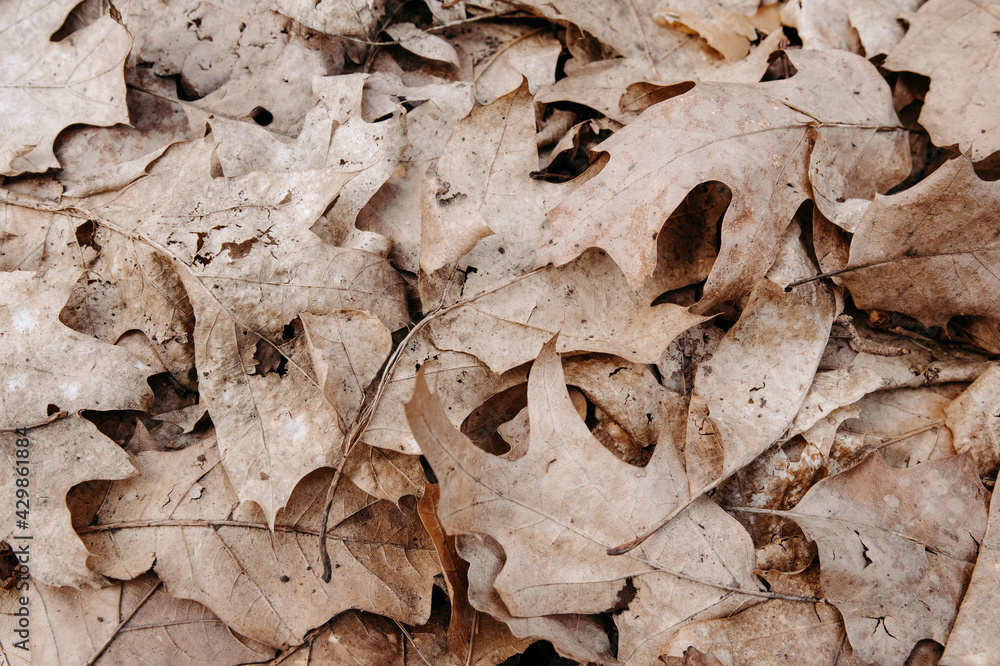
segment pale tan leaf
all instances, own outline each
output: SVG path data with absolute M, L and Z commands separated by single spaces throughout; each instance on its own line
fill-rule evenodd
M 224 666 L 266 662 L 275 652 L 261 644 L 238 637 L 217 617 L 201 604 L 171 597 L 153 575 L 144 575 L 134 580 L 115 584 L 100 590 L 78 590 L 38 585 L 31 592 L 33 618 L 38 624 L 32 627 L 32 651 L 35 662 L 63 666 L 86 664 L 110 666 L 115 664 L 138 663 L 161 666 L 213 664 Z
M 700 11 L 693 11 L 667 6 L 654 13 L 654 19 L 667 25 L 697 34 L 707 41 L 710 47 L 719 52 L 728 62 L 736 62 L 747 56 L 750 51 L 750 44 L 757 39 L 756 31 L 748 15 L 737 11 L 732 11 L 717 5 L 705 8 Z M 752 3 L 741 3 L 745 9 L 756 9 Z
M 839 183 L 832 178 L 862 172 L 867 180 L 851 185 L 873 198 L 878 184 L 892 179 L 872 169 L 886 165 L 887 156 L 907 156 L 905 133 L 898 127 L 886 84 L 871 65 L 859 57 L 839 52 L 789 51 L 788 56 L 798 71 L 790 79 L 750 85 L 700 84 L 691 91 L 645 110 L 644 114 L 601 145 L 611 155 L 610 162 L 552 211 L 538 263 L 566 264 L 589 247 L 601 247 L 621 266 L 630 286 L 637 290 L 656 265 L 656 240 L 666 212 L 675 209 L 695 185 L 712 179 L 729 184 L 734 197 L 722 224 L 722 245 L 697 310 L 746 294 L 775 258 L 780 234 L 813 187 L 836 193 Z M 898 181 L 910 170 L 904 159 L 894 161 L 904 169 L 892 172 Z M 810 136 L 823 138 L 825 148 L 810 149 Z M 810 171 L 820 170 L 824 180 L 810 183 Z M 835 76 L 845 83 L 831 90 L 828 77 Z M 664 148 L 651 154 L 647 147 L 652 140 Z M 842 140 L 844 132 L 851 133 L 851 148 Z M 829 128 L 836 136 L 825 137 Z
M 750 575 L 752 548 L 743 529 L 710 501 L 697 502 L 625 558 L 607 555 L 606 548 L 634 538 L 657 522 L 664 510 L 684 504 L 688 489 L 670 432 L 662 437 L 647 467 L 637 468 L 622 462 L 593 439 L 571 401 L 554 340 L 545 345 L 528 378 L 530 440 L 526 455 L 517 460 L 504 460 L 478 449 L 449 424 L 442 406 L 419 376 L 414 398 L 406 407 L 413 432 L 442 485 L 441 516 L 446 529 L 457 534 L 485 534 L 497 540 L 507 559 L 493 584 L 510 615 L 517 617 L 600 612 L 614 606 L 626 578 L 640 577 L 657 594 L 683 586 L 683 602 L 665 616 L 660 608 L 653 616 L 648 606 L 633 606 L 626 615 L 619 655 L 636 664 L 649 662 L 651 637 L 701 612 L 729 612 L 743 597 L 730 589 L 757 590 Z M 694 578 L 678 581 L 675 571 Z M 726 589 L 711 585 L 715 580 Z
M 748 609 L 730 618 L 705 621 L 682 627 L 662 648 L 666 663 L 685 655 L 687 647 L 692 646 L 717 657 L 722 664 L 775 664 L 785 661 L 805 665 L 825 666 L 829 664 L 848 666 L 862 666 L 862 662 L 854 658 L 845 639 L 844 625 L 837 610 L 827 604 L 810 604 L 780 600 L 771 600 Z
M 535 358 L 544 344 L 558 331 L 558 352 L 587 351 L 612 354 L 633 362 L 655 363 L 671 339 L 704 319 L 679 306 L 669 304 L 650 306 L 633 303 L 628 285 L 619 269 L 604 252 L 589 252 L 567 266 L 546 269 L 523 278 L 435 319 L 430 324 L 432 338 L 438 347 L 471 354 L 484 361 L 493 372 L 500 373 Z
M 389 256 L 395 266 L 414 273 L 419 271 L 420 235 L 420 195 L 425 172 L 432 161 L 439 157 L 458 120 L 465 117 L 472 110 L 474 103 L 472 86 L 469 82 L 437 83 L 421 86 L 406 86 L 399 78 L 383 73 L 374 75 L 368 80 L 370 88 L 386 91 L 420 105 L 406 114 L 406 136 L 408 145 L 394 172 L 359 213 L 356 226 L 375 231 L 393 240 L 393 247 Z
M 50 270 L 41 275 L 25 271 L 0 273 L 0 357 L 5 371 L 3 399 L 0 403 L 0 427 L 14 429 L 43 421 L 50 415 L 49 404 L 62 411 L 130 409 L 142 410 L 151 402 L 153 395 L 146 381 L 152 370 L 121 349 L 76 332 L 61 323 L 58 317 L 80 272 L 80 268 L 70 266 Z
M 211 178 L 211 144 L 203 141 L 173 146 L 145 177 L 133 183 L 125 193 L 91 198 L 86 205 L 124 239 L 125 248 L 151 246 L 158 261 L 169 266 L 162 280 L 181 280 L 196 312 L 194 342 L 200 390 L 218 429 L 224 461 L 242 499 L 258 502 L 270 522 L 288 498 L 296 482 L 312 470 L 338 464 L 344 425 L 323 394 L 302 334 L 296 332 L 295 323 L 302 312 L 322 315 L 347 310 L 371 311 L 392 331 L 409 321 L 402 281 L 384 258 L 368 252 L 326 244 L 308 230 L 350 176 L 331 168 L 279 173 L 255 172 L 239 178 Z M 174 228 L 178 220 L 186 221 L 182 232 Z M 269 356 L 276 360 L 277 368 L 263 362 Z M 140 240 L 125 235 L 141 233 Z
M 993 364 L 954 401 L 945 408 L 945 415 L 948 426 L 953 433 L 955 450 L 959 453 L 970 452 L 976 462 L 981 474 L 988 476 L 1000 462 L 1000 390 L 1000 367 Z
M 829 289 L 814 282 L 787 293 L 769 278 L 759 280 L 737 324 L 725 334 L 711 359 L 698 367 L 691 401 L 685 457 L 692 493 L 696 494 L 749 463 L 778 439 L 792 423 L 807 395 L 826 344 L 835 314 L 835 300 Z M 800 272 L 811 274 L 816 270 L 797 234 L 798 225 L 793 224 L 786 233 L 781 256 L 769 275 L 780 282 L 783 276 Z
M 995 602 L 1000 591 L 1000 500 L 994 491 L 990 506 L 989 522 L 980 546 L 969 586 L 962 601 L 940 663 L 945 666 L 985 666 L 993 660 L 1000 646 L 1000 636 L 987 628 L 994 626 Z
M 53 141 L 66 126 L 78 123 L 106 126 L 128 122 L 125 84 L 122 68 L 133 41 L 125 27 L 107 15 L 60 41 L 50 41 L 49 37 L 59 29 L 68 14 L 77 3 L 73 0 L 39 0 L 6 6 L 0 26 L 0 31 L 4 34 L 0 80 L 4 93 L 0 102 L 0 132 L 4 137 L 0 150 L 0 174 L 11 176 L 27 172 L 41 172 L 60 166 L 52 150 Z
M 848 636 L 857 656 L 866 661 L 902 664 L 917 641 L 928 637 L 944 645 L 970 576 L 988 522 L 985 494 L 971 457 L 965 456 L 920 465 L 906 471 L 888 467 L 876 453 L 871 455 L 858 467 L 817 483 L 793 511 L 787 512 L 819 546 L 824 594 L 843 614 Z
M 596 618 L 587 615 L 565 614 L 551 614 L 538 617 L 516 617 L 511 615 L 500 595 L 494 587 L 494 583 L 504 566 L 506 558 L 502 547 L 493 539 L 483 535 L 461 535 L 457 539 L 457 552 L 468 564 L 468 600 L 478 611 L 502 622 L 513 635 L 527 639 L 548 640 L 566 657 L 586 662 L 594 661 L 604 664 L 618 664 L 611 653 L 609 642 L 606 634 Z
M 476 100 L 481 104 L 487 105 L 507 94 L 517 90 L 524 83 L 530 92 L 535 93 L 543 87 L 555 83 L 557 65 L 563 46 L 552 34 L 545 30 L 522 28 L 523 32 L 510 41 L 500 45 L 496 53 L 473 69 Z
M 341 311 L 322 315 L 305 313 L 301 315 L 317 378 L 323 389 L 323 395 L 331 402 L 345 424 L 351 424 L 359 414 L 365 393 L 392 350 L 391 334 L 377 317 L 367 312 Z
M 425 337 L 417 337 L 410 342 L 401 354 L 385 387 L 383 395 L 365 431 L 363 440 L 375 447 L 417 456 L 421 450 L 408 425 L 403 405 L 412 398 L 418 371 L 423 370 L 425 379 L 445 405 L 449 420 L 455 427 L 460 426 L 471 413 L 493 396 L 525 382 L 527 373 L 518 367 L 502 373 L 494 373 L 486 364 L 470 354 L 441 350 Z
M 524 650 L 529 645 L 529 641 L 516 638 L 505 623 L 510 619 L 502 608 L 481 600 L 482 592 L 478 587 L 474 588 L 470 599 L 469 562 L 478 562 L 468 547 L 461 550 L 468 561 L 461 559 L 455 537 L 446 533 L 438 516 L 440 493 L 439 484 L 428 484 L 424 495 L 418 503 L 418 512 L 424 526 L 433 540 L 441 564 L 451 603 L 450 621 L 447 633 L 448 642 L 451 653 L 464 663 L 490 663 L 487 658 L 501 659 Z M 486 585 L 492 592 L 492 579 Z M 490 614 L 479 613 L 480 609 Z
M 92 525 L 80 530 L 95 555 L 95 569 L 120 578 L 133 578 L 152 566 L 172 595 L 205 604 L 237 632 L 275 647 L 299 644 L 307 631 L 346 609 L 358 608 L 386 615 L 411 624 L 422 624 L 429 614 L 432 579 L 438 568 L 436 556 L 412 509 L 400 510 L 389 502 L 375 500 L 342 478 L 333 508 L 328 543 L 333 564 L 333 577 L 329 585 L 320 581 L 318 534 L 324 497 L 333 473 L 326 471 L 313 474 L 299 484 L 285 511 L 279 513 L 272 533 L 260 511 L 236 510 L 239 502 L 223 470 L 211 436 L 202 443 L 177 452 L 144 452 L 136 458 L 141 476 L 111 488 Z
M 1000 259 L 1000 235 L 994 212 L 1000 203 L 1000 183 L 981 181 L 973 169 L 969 155 L 951 160 L 914 187 L 894 195 L 876 198 L 859 225 L 852 242 L 848 268 L 841 278 L 860 308 L 899 311 L 912 315 L 928 325 L 945 325 L 952 315 L 976 315 L 1000 320 L 1000 280 L 997 276 Z
M 424 32 L 411 23 L 402 22 L 393 24 L 386 29 L 386 33 L 394 40 L 398 41 L 403 48 L 419 56 L 429 59 L 448 63 L 458 67 L 459 63 L 458 56 L 454 48 L 447 41 L 433 34 Z
M 329 0 L 321 0 L 317 3 L 313 0 L 267 0 L 265 4 L 317 31 L 337 35 L 349 35 L 365 37 L 382 15 L 385 3 L 381 0 L 347 0 L 340 2 Z
M 992 109 L 994 101 L 1000 93 L 1000 63 L 997 58 L 1000 35 L 1000 4 L 995 0 L 929 0 L 910 18 L 911 26 L 906 35 L 892 51 L 884 64 L 888 69 L 913 71 L 931 78 L 931 82 L 919 120 L 937 146 L 958 145 L 962 152 L 970 152 L 974 161 L 985 159 L 1000 149 L 1000 122 Z M 940 49 L 929 50 L 925 47 L 931 40 L 942 45 Z
M 844 2 L 824 2 L 820 0 L 798 0 L 784 5 L 781 13 L 782 19 L 786 24 L 796 29 L 805 47 L 813 49 L 842 49 L 862 54 L 869 58 L 889 53 L 904 35 L 905 29 L 898 19 L 906 18 L 920 6 L 922 0 L 848 0 Z
M 0 469 L 0 495 L 10 500 L 11 508 L 0 522 L 2 538 L 17 546 L 30 545 L 30 556 L 26 561 L 33 580 L 55 586 L 84 587 L 102 587 L 105 583 L 104 578 L 88 568 L 88 550 L 74 533 L 65 495 L 73 486 L 94 479 L 123 479 L 136 473 L 126 453 L 88 421 L 75 414 L 44 426 L 30 429 L 23 435 L 10 431 L 0 432 L 0 443 L 6 462 Z M 17 495 L 18 488 L 28 488 L 27 497 Z M 26 518 L 22 524 L 16 510 L 24 510 Z M 31 536 L 31 541 L 18 541 L 18 534 Z
M 362 112 L 364 88 L 369 77 L 363 73 L 332 77 L 316 77 L 311 88 L 318 102 L 306 115 L 303 128 L 292 144 L 266 127 L 216 116 L 209 120 L 213 136 L 219 143 L 216 154 L 226 176 L 237 177 L 256 171 L 272 171 L 283 172 L 325 168 L 353 175 L 342 187 L 332 208 L 324 214 L 323 239 L 340 244 L 355 227 L 355 219 L 372 195 L 393 172 L 406 146 L 406 122 L 396 107 L 392 118 L 378 122 L 366 122 Z
M 654 71 L 643 58 L 626 58 L 598 61 L 567 70 L 568 76 L 540 90 L 535 100 L 542 102 L 570 101 L 585 105 L 622 124 L 627 124 L 652 104 L 670 98 L 690 87 L 689 81 L 738 83 L 758 83 L 768 68 L 768 57 L 778 48 L 782 35 L 780 31 L 772 31 L 759 44 L 753 47 L 749 56 L 735 63 L 730 63 L 707 48 L 700 48 L 699 40 L 693 39 L 671 53 L 668 60 L 661 62 Z M 645 82 L 650 85 L 652 94 L 641 102 L 631 99 L 630 91 Z
M 523 272 L 530 267 L 541 236 L 545 213 L 564 195 L 565 187 L 533 179 L 528 174 L 538 169 L 534 104 L 526 85 L 521 86 L 487 106 L 478 108 L 457 123 L 433 171 L 426 173 L 421 206 L 421 295 L 425 310 L 457 300 L 459 294 L 468 297 Z M 453 284 L 460 275 L 463 279 L 461 290 L 455 289 Z M 455 264 L 467 274 L 451 270 Z

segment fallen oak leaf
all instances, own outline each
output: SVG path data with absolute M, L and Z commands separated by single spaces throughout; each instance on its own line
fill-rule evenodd
M 478 449 L 450 424 L 441 406 L 419 375 L 414 398 L 406 406 L 411 427 L 442 487 L 441 520 L 446 529 L 457 534 L 487 534 L 499 542 L 508 560 L 493 584 L 513 617 L 535 617 L 554 614 L 601 612 L 615 605 L 626 578 L 638 579 L 653 597 L 674 591 L 685 600 L 668 614 L 652 612 L 647 604 L 631 607 L 620 649 L 636 665 L 654 653 L 652 637 L 698 614 L 725 614 L 746 600 L 745 593 L 760 595 L 750 574 L 753 557 L 746 532 L 710 501 L 697 501 L 640 551 L 624 559 L 607 556 L 606 549 L 618 537 L 633 535 L 651 525 L 663 507 L 682 504 L 687 494 L 686 480 L 669 436 L 662 438 L 647 467 L 640 469 L 622 462 L 596 441 L 578 415 L 567 391 L 554 339 L 546 344 L 533 366 L 528 383 L 530 442 L 524 457 L 508 461 Z
M 2 55 L 4 64 L 0 78 L 4 93 L 0 102 L 0 132 L 5 138 L 0 149 L 0 175 L 12 176 L 27 172 L 41 172 L 60 166 L 52 150 L 52 145 L 58 134 L 69 125 L 77 123 L 106 126 L 129 122 L 123 66 L 132 44 L 132 37 L 121 23 L 106 15 L 59 42 L 48 38 L 57 32 L 76 3 L 72 0 L 22 2 L 5 12 L 0 30 L 5 36 Z
M 653 106 L 601 145 L 612 156 L 605 166 L 593 167 L 595 174 L 552 212 L 536 265 L 565 264 L 590 247 L 602 247 L 622 269 L 632 290 L 639 290 L 656 265 L 656 239 L 665 219 L 698 183 L 714 180 L 729 184 L 734 196 L 722 224 L 722 246 L 695 311 L 703 312 L 714 304 L 742 296 L 773 262 L 780 235 L 800 204 L 815 190 L 817 205 L 833 202 L 836 210 L 824 211 L 830 219 L 854 198 L 869 199 L 902 179 L 910 169 L 904 131 L 898 127 L 886 84 L 867 61 L 847 53 L 790 51 L 786 54 L 798 71 L 791 79 L 748 85 L 703 83 L 689 92 Z M 845 83 L 831 90 L 828 82 L 833 70 Z M 648 149 L 651 140 L 664 149 L 651 155 Z
M 351 423 L 337 413 L 324 395 L 302 336 L 294 333 L 295 322 L 302 312 L 323 315 L 349 310 L 372 312 L 390 331 L 403 327 L 409 320 L 402 280 L 383 257 L 363 250 L 326 244 L 308 229 L 352 176 L 331 168 L 283 173 L 256 172 L 237 178 L 212 178 L 212 144 L 207 140 L 172 145 L 148 173 L 121 193 L 100 194 L 79 203 L 88 216 L 114 233 L 116 245 L 103 251 L 133 254 L 133 247 L 148 246 L 170 266 L 159 281 L 181 280 L 195 312 L 194 344 L 200 389 L 218 430 L 225 463 L 242 499 L 255 501 L 272 521 L 301 477 L 322 466 L 336 467 L 344 457 L 340 445 Z M 263 353 L 286 359 L 287 371 L 284 375 L 259 362 Z M 297 405 L 294 415 L 287 405 Z
M 112 487 L 91 524 L 78 530 L 94 555 L 94 568 L 114 578 L 131 579 L 153 567 L 172 595 L 201 602 L 241 634 L 275 647 L 300 644 L 309 630 L 345 610 L 356 608 L 390 616 L 409 624 L 423 624 L 429 615 L 431 588 L 439 563 L 414 511 L 368 495 L 346 480 L 341 480 L 327 536 L 334 565 L 332 583 L 323 583 L 318 576 L 322 564 L 316 560 L 323 498 L 333 476 L 329 469 L 309 476 L 297 485 L 294 495 L 271 528 L 259 510 L 238 509 L 240 504 L 220 463 L 213 436 L 207 436 L 203 442 L 180 451 L 140 453 L 136 460 L 141 476 Z
M 221 620 L 202 605 L 170 596 L 154 575 L 144 575 L 130 581 L 119 582 L 99 590 L 79 590 L 36 584 L 31 593 L 32 617 L 39 625 L 33 626 L 31 646 L 34 659 L 47 664 L 85 664 L 99 666 L 127 663 L 195 665 L 208 663 L 225 666 L 266 662 L 273 657 L 275 651 L 244 637 L 237 637 Z
M 863 660 L 889 664 L 903 663 L 918 640 L 928 638 L 946 644 L 986 529 L 987 517 L 985 493 L 970 455 L 965 455 L 921 464 L 903 471 L 887 466 L 876 452 L 852 469 L 816 483 L 792 511 L 767 511 L 743 507 L 734 510 L 782 515 L 794 519 L 819 548 L 824 595 L 840 610 L 855 654 Z
M 987 528 L 982 540 L 969 586 L 963 598 L 953 627 L 949 636 L 940 663 L 949 666 L 961 664 L 987 664 L 997 652 L 1000 642 L 997 632 L 985 631 L 984 628 L 994 626 L 991 618 L 995 613 L 995 606 L 991 603 L 997 596 L 1000 586 L 1000 530 L 1000 494 L 993 492 Z
M 484 361 L 493 373 L 502 373 L 536 357 L 544 344 L 558 331 L 557 348 L 559 352 L 586 351 L 612 354 L 633 362 L 655 363 L 664 349 L 679 333 L 705 320 L 680 306 L 671 304 L 652 306 L 634 303 L 621 271 L 605 253 L 591 251 L 566 266 L 546 268 L 499 285 L 492 290 L 461 304 L 429 322 L 431 338 L 439 348 L 469 353 Z
M 859 224 L 852 241 L 848 266 L 835 273 L 851 293 L 858 308 L 899 311 L 912 315 L 927 325 L 945 326 L 952 315 L 980 316 L 1000 320 L 1000 282 L 996 267 L 1000 261 L 1000 236 L 994 212 L 1000 204 L 1000 184 L 981 180 L 975 172 L 969 155 L 963 155 L 947 162 L 914 187 L 894 195 L 877 197 Z
M 889 54 L 884 66 L 893 71 L 913 71 L 931 78 L 930 87 L 920 111 L 919 122 L 929 133 L 936 146 L 958 145 L 961 152 L 970 152 L 973 162 L 983 160 L 1000 149 L 1000 124 L 990 107 L 1000 92 L 1000 61 L 996 58 L 1000 41 L 1000 5 L 994 0 L 929 0 L 911 18 L 908 32 Z M 935 50 L 932 58 L 926 47 L 929 40 L 941 43 L 941 50 Z

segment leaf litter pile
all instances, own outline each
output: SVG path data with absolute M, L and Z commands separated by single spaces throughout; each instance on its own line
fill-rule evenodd
M 7 664 L 574 664 L 994 664 L 1000 651 L 1000 503 L 990 501 L 1000 455 L 1000 8 L 997 0 L 799 0 L 761 6 L 756 0 L 449 0 L 259 0 L 255 2 L 3 0 L 0 78 L 0 352 L 2 661 Z

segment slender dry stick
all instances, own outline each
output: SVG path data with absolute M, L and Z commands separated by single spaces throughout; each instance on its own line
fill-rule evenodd
M 938 421 L 907 432 L 900 435 L 880 442 L 874 449 L 879 450 L 885 447 L 921 433 L 939 428 L 946 425 L 946 421 Z
M 394 621 L 403 634 L 406 639 L 412 644 L 418 655 L 424 663 L 428 666 L 432 666 L 417 646 L 412 637 L 403 625 L 399 621 L 394 619 Z
M 67 417 L 68 412 L 64 410 L 62 411 L 56 412 L 43 420 L 35 423 L 23 426 L 0 428 L 0 432 L 15 432 L 37 428 L 47 425 L 57 420 Z
M 478 610 L 474 610 L 473 621 L 470 630 L 470 634 L 466 660 L 465 662 L 465 666 L 470 666 L 472 661 L 475 638 L 478 632 L 480 615 Z
M 86 666 L 93 666 L 136 613 L 152 596 L 162 585 L 162 581 L 158 581 L 156 584 L 139 602 L 118 625 L 97 652 L 86 662 Z

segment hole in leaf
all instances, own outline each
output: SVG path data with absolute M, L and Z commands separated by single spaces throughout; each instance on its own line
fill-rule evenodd
M 253 109 L 250 114 L 251 119 L 257 124 L 265 127 L 269 125 L 273 122 L 273 114 L 264 108 L 259 106 Z
M 514 419 L 527 405 L 527 384 L 520 384 L 492 396 L 466 418 L 461 427 L 461 432 L 482 450 L 498 456 L 508 453 L 511 447 L 498 432 L 498 428 L 503 424 Z

